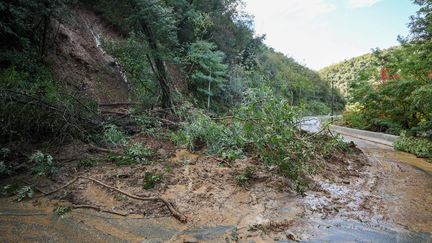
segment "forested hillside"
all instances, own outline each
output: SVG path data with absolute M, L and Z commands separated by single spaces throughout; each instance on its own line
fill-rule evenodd
M 371 82 L 378 80 L 381 68 L 383 64 L 377 56 L 372 53 L 369 53 L 364 55 L 352 58 L 333 65 L 328 66 L 320 70 L 319 71 L 320 77 L 330 83 L 333 83 L 341 92 L 344 97 L 349 97 L 350 93 L 350 86 L 355 84 L 359 80 L 368 80 Z M 382 54 L 389 56 L 395 48 L 392 48 L 381 51 Z
M 240 1 L 201 1 L 197 2 L 181 1 L 73 1 L 60 0 L 44 3 L 29 1 L 1 2 L 2 20 L 1 26 L 2 40 L 1 73 L 3 89 L 9 90 L 1 96 L 7 100 L 25 93 L 26 99 L 41 99 L 48 103 L 59 102 L 64 106 L 70 106 L 65 116 L 76 117 L 76 113 L 85 113 L 89 109 L 78 110 L 78 104 L 70 97 L 78 95 L 99 101 L 111 91 L 101 92 L 95 83 L 102 82 L 101 86 L 111 86 L 118 91 L 103 98 L 107 102 L 117 96 L 118 101 L 139 101 L 146 107 L 159 106 L 172 109 L 186 101 L 216 113 L 227 112 L 229 108 L 240 104 L 248 88 L 269 88 L 279 97 L 285 98 L 293 105 L 305 104 L 305 112 L 317 114 L 328 114 L 331 94 L 329 85 L 320 79 L 316 73 L 298 64 L 292 59 L 277 53 L 262 43 L 263 37 L 255 36 L 252 27 L 252 19 L 240 9 Z M 6 102 L 3 113 L 5 124 L 1 137 L 14 140 L 27 131 L 33 134 L 59 131 L 57 124 L 63 129 L 78 129 L 62 123 L 61 119 L 49 122 L 47 127 L 42 119 L 37 126 L 37 131 L 29 131 L 33 125 L 18 113 L 10 114 L 19 104 Z M 79 33 L 73 33 L 77 29 L 93 37 L 115 61 L 104 55 L 94 56 L 95 51 L 87 52 L 93 59 L 83 55 L 82 46 L 89 45 L 89 38 L 79 42 L 82 38 Z M 110 73 L 116 74 L 119 68 L 127 80 L 130 94 L 125 96 L 125 85 L 109 83 Z M 104 60 L 115 63 L 116 69 L 106 68 L 90 72 L 87 67 L 93 67 Z M 98 20 L 91 16 L 91 11 L 102 18 L 105 29 L 98 28 Z M 343 100 L 336 94 L 337 109 L 343 109 Z M 71 66 L 66 67 L 67 63 L 61 63 L 63 58 L 72 62 Z M 45 114 L 43 119 L 55 119 L 52 114 Z M 35 113 L 34 107 L 25 106 Z M 81 114 L 78 116 L 87 116 L 92 114 Z

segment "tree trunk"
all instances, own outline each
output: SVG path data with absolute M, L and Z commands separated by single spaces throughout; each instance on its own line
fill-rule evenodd
M 168 85 L 168 78 L 165 66 L 163 61 L 160 56 L 160 51 L 157 45 L 157 42 L 152 32 L 146 23 L 142 22 L 143 31 L 147 38 L 149 45 L 151 49 L 151 55 L 154 61 L 155 70 L 158 81 L 161 89 L 162 94 L 161 101 L 161 105 L 164 109 L 168 108 L 172 110 L 173 108 L 171 97 L 171 93 L 170 88 Z M 150 60 L 150 65 L 153 65 Z

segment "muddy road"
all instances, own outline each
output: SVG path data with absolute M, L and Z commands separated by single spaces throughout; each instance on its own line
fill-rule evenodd
M 93 204 L 104 205 L 105 209 L 128 212 L 127 218 L 87 209 L 75 209 L 61 217 L 52 211 L 65 203 L 61 200 L 40 198 L 18 203 L 11 198 L 0 199 L 0 238 L 2 242 L 289 242 L 293 241 L 310 242 L 432 242 L 432 164 L 405 153 L 394 151 L 391 147 L 344 135 L 344 140 L 355 143 L 366 155 L 367 161 L 353 156 L 342 162 L 333 164 L 334 169 L 316 176 L 314 186 L 302 196 L 284 189 L 280 183 L 283 179 L 266 172 L 258 174 L 253 185 L 246 190 L 232 183 L 232 170 L 241 169 L 222 167 L 212 158 L 191 153 L 185 150 L 177 150 L 169 160 L 174 171 L 174 175 L 160 195 L 175 202 L 179 210 L 187 215 L 189 220 L 187 224 L 181 224 L 160 208 L 149 214 L 148 209 L 157 206 L 149 204 L 142 204 L 119 198 L 111 192 L 92 184 L 82 182 L 70 192 L 76 192 L 76 200 L 92 200 Z M 144 175 L 139 173 L 146 168 L 122 168 L 103 166 L 88 172 L 93 176 L 98 176 L 102 179 L 136 194 L 143 189 L 134 187 L 133 182 Z M 111 174 L 126 178 L 122 182 L 105 175 Z M 255 161 L 240 161 L 239 166 Z

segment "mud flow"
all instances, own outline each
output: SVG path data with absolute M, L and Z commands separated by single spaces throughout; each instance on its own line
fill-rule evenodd
M 236 184 L 234 178 L 237 172 L 250 165 L 261 166 L 259 162 L 249 159 L 228 166 L 224 165 L 216 158 L 195 154 L 183 149 L 164 148 L 168 158 L 166 162 L 151 167 L 138 165 L 132 168 L 121 168 L 106 165 L 81 173 L 95 176 L 99 179 L 135 194 L 143 195 L 141 186 L 143 174 L 150 170 L 162 173 L 167 167 L 172 171 L 165 181 L 145 195 L 158 195 L 174 202 L 177 208 L 188 217 L 188 222 L 184 225 L 169 215 L 169 211 L 157 203 L 145 203 L 122 197 L 93 183 L 81 182 L 63 194 L 73 194 L 71 199 L 61 193 L 50 199 L 40 198 L 18 203 L 11 198 L 2 199 L 0 206 L 0 235 L 5 242 L 26 241 L 81 242 L 282 242 L 293 241 L 316 242 L 431 242 L 432 214 L 430 207 L 432 200 L 432 180 L 430 166 L 426 161 L 404 153 L 397 152 L 388 147 L 346 137 L 346 141 L 354 141 L 368 158 L 356 154 L 343 161 L 330 165 L 326 172 L 314 177 L 314 187 L 302 196 L 287 189 L 287 180 L 265 169 L 259 170 L 252 184 L 242 188 Z M 53 212 L 61 205 L 67 205 L 71 201 L 77 204 L 88 204 L 97 205 L 107 210 L 126 213 L 127 217 L 85 209 L 75 209 L 61 216 Z M 123 180 L 115 179 L 112 174 Z

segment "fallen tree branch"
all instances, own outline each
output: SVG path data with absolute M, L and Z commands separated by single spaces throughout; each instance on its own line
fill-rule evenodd
M 100 108 L 101 107 L 105 107 L 120 106 L 138 105 L 141 103 L 135 102 L 119 102 L 117 103 L 104 103 L 98 104 Z
M 117 188 L 108 185 L 96 179 L 89 177 L 78 176 L 70 181 L 64 185 L 50 192 L 44 194 L 43 196 L 47 196 L 57 192 L 73 184 L 79 180 L 80 179 L 89 180 L 106 188 L 113 190 L 133 199 L 144 201 L 158 201 L 164 203 L 164 204 L 169 210 L 173 217 L 180 221 L 180 222 L 185 223 L 187 222 L 187 218 L 178 211 L 168 200 L 158 197 L 145 197 L 147 198 L 137 196 L 129 193 Z
M 101 113 L 106 114 L 112 114 L 116 115 L 127 116 L 132 115 L 128 112 L 124 112 L 116 111 L 107 110 L 105 111 L 101 111 Z
M 77 177 L 75 178 L 64 185 L 52 191 L 46 193 L 42 193 L 44 194 L 38 197 L 47 196 L 53 194 L 73 184 L 81 178 L 79 177 Z
M 89 150 L 92 150 L 100 152 L 106 153 L 121 154 L 123 152 L 116 150 L 110 149 L 99 147 L 95 145 L 91 144 L 89 144 Z

